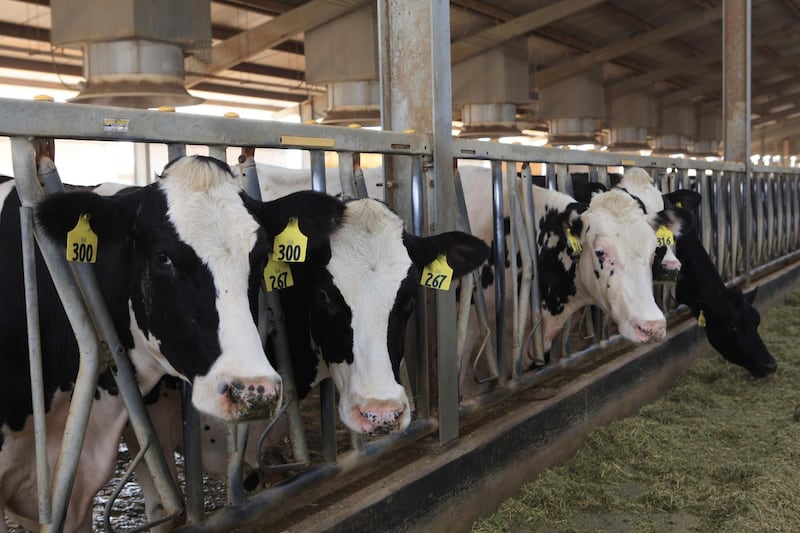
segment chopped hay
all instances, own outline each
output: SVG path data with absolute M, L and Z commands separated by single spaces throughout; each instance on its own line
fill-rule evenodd
M 661 400 L 642 408 L 637 416 L 624 419 L 593 431 L 580 451 L 567 463 L 543 472 L 536 481 L 523 486 L 518 496 L 504 502 L 494 514 L 473 524 L 473 533 L 506 532 L 656 532 L 689 531 L 742 532 L 747 531 L 800 532 L 800 349 L 800 290 L 788 295 L 784 304 L 767 312 L 758 331 L 780 365 L 776 377 L 756 380 L 740 367 L 729 364 L 717 355 L 697 361 Z

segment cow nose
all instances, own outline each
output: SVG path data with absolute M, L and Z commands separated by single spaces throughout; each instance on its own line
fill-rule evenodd
M 679 261 L 667 260 L 656 265 L 653 270 L 653 281 L 677 281 L 680 271 L 681 265 Z
M 401 419 L 405 411 L 405 405 L 401 402 L 390 400 L 377 400 L 356 405 L 353 407 L 355 420 L 363 433 L 369 435 L 380 433 L 389 433 L 400 429 L 400 425 Z
M 271 418 L 277 409 L 281 395 L 281 381 L 264 377 L 260 378 L 241 379 L 237 378 L 218 382 L 216 391 L 223 397 L 223 401 L 229 404 L 229 409 L 234 420 L 253 420 Z
M 662 340 L 666 334 L 666 324 L 664 320 L 652 320 L 639 322 L 635 326 L 637 336 L 641 342 L 654 342 Z

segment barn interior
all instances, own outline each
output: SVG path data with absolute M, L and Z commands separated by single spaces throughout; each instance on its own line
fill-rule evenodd
M 0 5 L 0 85 L 34 87 L 44 93 L 57 91 L 70 101 L 147 108 L 169 105 L 192 112 L 211 105 L 257 110 L 267 118 L 376 126 L 380 124 L 378 8 L 374 2 L 310 0 L 183 0 L 168 3 L 139 0 L 115 2 L 68 0 L 1 0 Z M 522 138 L 537 145 L 581 147 L 594 150 L 643 151 L 692 157 L 722 157 L 724 138 L 724 78 L 741 79 L 743 72 L 723 72 L 723 2 L 719 0 L 680 0 L 656 3 L 630 0 L 503 1 L 451 0 L 450 27 L 454 132 L 462 138 Z M 749 28 L 737 28 L 738 21 L 728 22 L 734 40 L 749 34 L 751 154 L 787 165 L 795 161 L 798 150 L 797 70 L 800 41 L 793 29 L 800 18 L 800 5 L 794 0 L 753 0 Z
M 635 0 L 464 0 L 411 2 L 425 23 L 422 5 L 446 6 L 449 22 L 449 97 L 447 142 L 428 142 L 431 131 L 405 131 L 383 108 L 393 96 L 382 81 L 390 78 L 413 87 L 412 61 L 387 74 L 387 19 L 399 0 L 0 0 L 0 96 L 29 100 L 40 93 L 71 105 L 57 108 L 64 118 L 101 117 L 95 106 L 131 109 L 131 120 L 148 117 L 140 110 L 175 109 L 175 123 L 168 129 L 149 128 L 140 138 L 121 127 L 114 140 L 76 120 L 76 134 L 62 123 L 52 125 L 64 181 L 74 177 L 68 158 L 108 171 L 131 160 L 131 175 L 122 180 L 144 184 L 161 168 L 152 152 L 160 142 L 166 163 L 168 132 L 181 136 L 174 144 L 196 143 L 212 155 L 234 161 L 243 143 L 223 145 L 215 138 L 252 139 L 281 153 L 301 152 L 302 158 L 276 160 L 275 165 L 314 167 L 324 147 L 325 164 L 354 172 L 343 156 L 374 144 L 379 157 L 363 166 L 392 165 L 409 175 L 452 138 L 459 155 L 491 167 L 492 183 L 486 182 L 487 212 L 493 185 L 522 168 L 517 163 L 535 160 L 551 186 L 560 188 L 573 170 L 604 181 L 625 166 L 649 166 L 660 190 L 692 185 L 704 191 L 702 240 L 729 286 L 760 287 L 759 308 L 771 307 L 797 282 L 800 210 L 797 159 L 800 154 L 800 37 L 794 29 L 800 18 L 799 0 L 746 0 L 744 13 L 725 0 L 672 0 L 664 3 Z M 670 338 L 662 346 L 633 348 L 601 327 L 575 360 L 576 369 L 540 386 L 570 363 L 569 338 L 560 340 L 563 360 L 501 388 L 496 380 L 478 384 L 483 396 L 459 403 L 458 376 L 433 395 L 453 400 L 449 413 L 431 401 L 436 418 L 419 417 L 408 433 L 365 442 L 339 428 L 340 458 L 318 457 L 316 467 L 250 501 L 280 520 L 259 527 L 292 530 L 444 530 L 464 527 L 536 472 L 574 452 L 594 426 L 631 412 L 660 393 L 704 351 L 705 337 L 683 309 L 670 308 Z M 0 102 L 0 151 L 9 138 L 37 136 L 49 116 L 42 107 L 19 106 L 37 120 L 24 125 L 17 106 Z M 230 111 L 243 118 L 287 123 L 286 131 L 260 131 L 255 120 L 239 128 L 219 121 L 192 123 L 189 115 L 221 116 Z M 230 529 L 256 512 L 231 506 L 205 527 Z M 102 144 L 102 150 L 80 151 L 73 137 Z M 301 145 L 317 138 L 336 139 L 335 145 Z M 395 183 L 395 199 L 410 194 L 410 187 Z M 558 150 L 535 152 L 483 142 Z M 0 173 L 11 173 L 10 158 L 0 158 Z M 660 285 L 653 290 L 666 303 L 669 289 Z M 14 118 L 3 126 L 4 107 Z M 477 417 L 459 428 L 465 414 Z M 282 143 L 284 133 L 298 142 Z

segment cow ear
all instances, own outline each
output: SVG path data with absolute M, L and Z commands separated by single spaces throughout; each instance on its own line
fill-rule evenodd
M 583 223 L 580 217 L 581 214 L 588 209 L 589 203 L 573 202 L 568 204 L 560 216 L 562 228 L 565 234 L 569 231 L 576 237 L 580 238 L 583 230 Z
M 81 216 L 85 214 L 89 216 L 89 223 L 93 231 L 101 239 L 121 240 L 133 230 L 135 214 L 139 196 L 134 193 L 119 197 L 104 197 L 93 192 L 75 192 L 55 193 L 44 198 L 35 208 L 35 215 L 38 226 L 50 239 L 60 243 L 66 243 L 67 233 L 75 227 Z
M 666 205 L 684 209 L 692 212 L 699 204 L 701 199 L 701 195 L 695 191 L 687 189 L 680 189 L 663 195 L 664 200 Z
M 404 243 L 414 264 L 420 269 L 434 261 L 439 255 L 444 254 L 448 264 L 453 270 L 453 277 L 459 277 L 479 267 L 487 258 L 489 254 L 489 248 L 485 242 L 478 238 L 466 233 L 458 231 L 454 231 L 428 237 L 420 237 L 404 232 Z
M 300 231 L 309 238 L 308 246 L 314 249 L 328 242 L 329 235 L 342 219 L 344 208 L 343 202 L 328 194 L 312 191 L 299 191 L 269 202 L 257 202 L 246 197 L 245 201 L 265 229 L 270 239 L 284 230 L 290 218 L 297 217 Z
M 690 211 L 678 208 L 669 208 L 661 211 L 650 219 L 651 225 L 655 231 L 661 226 L 665 226 L 677 237 L 690 231 L 694 228 L 694 218 Z

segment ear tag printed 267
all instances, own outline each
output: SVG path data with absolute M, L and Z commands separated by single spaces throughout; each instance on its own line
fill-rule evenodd
M 263 275 L 267 291 L 279 290 L 294 285 L 290 265 L 285 262 L 277 260 L 274 253 L 269 256 L 267 264 L 264 269 Z
M 453 275 L 453 269 L 447 263 L 445 254 L 441 254 L 433 261 L 424 267 L 420 283 L 421 285 L 426 287 L 445 291 L 449 290 Z
M 299 228 L 297 217 L 291 217 L 283 231 L 274 238 L 273 249 L 274 259 L 287 263 L 294 262 L 304 262 L 306 258 L 307 243 L 308 239 Z
M 567 228 L 566 233 L 569 246 L 571 250 L 573 256 L 579 256 L 582 251 L 582 246 L 578 238 L 574 234 L 571 229 L 572 228 Z
M 674 236 L 673 232 L 663 225 L 662 225 L 657 229 L 656 234 L 657 242 L 658 246 L 671 246 L 675 244 Z
M 79 216 L 78 221 L 73 229 L 67 232 L 66 259 L 71 262 L 95 263 L 98 249 L 98 238 L 91 228 L 89 221 L 91 215 L 84 213 Z

